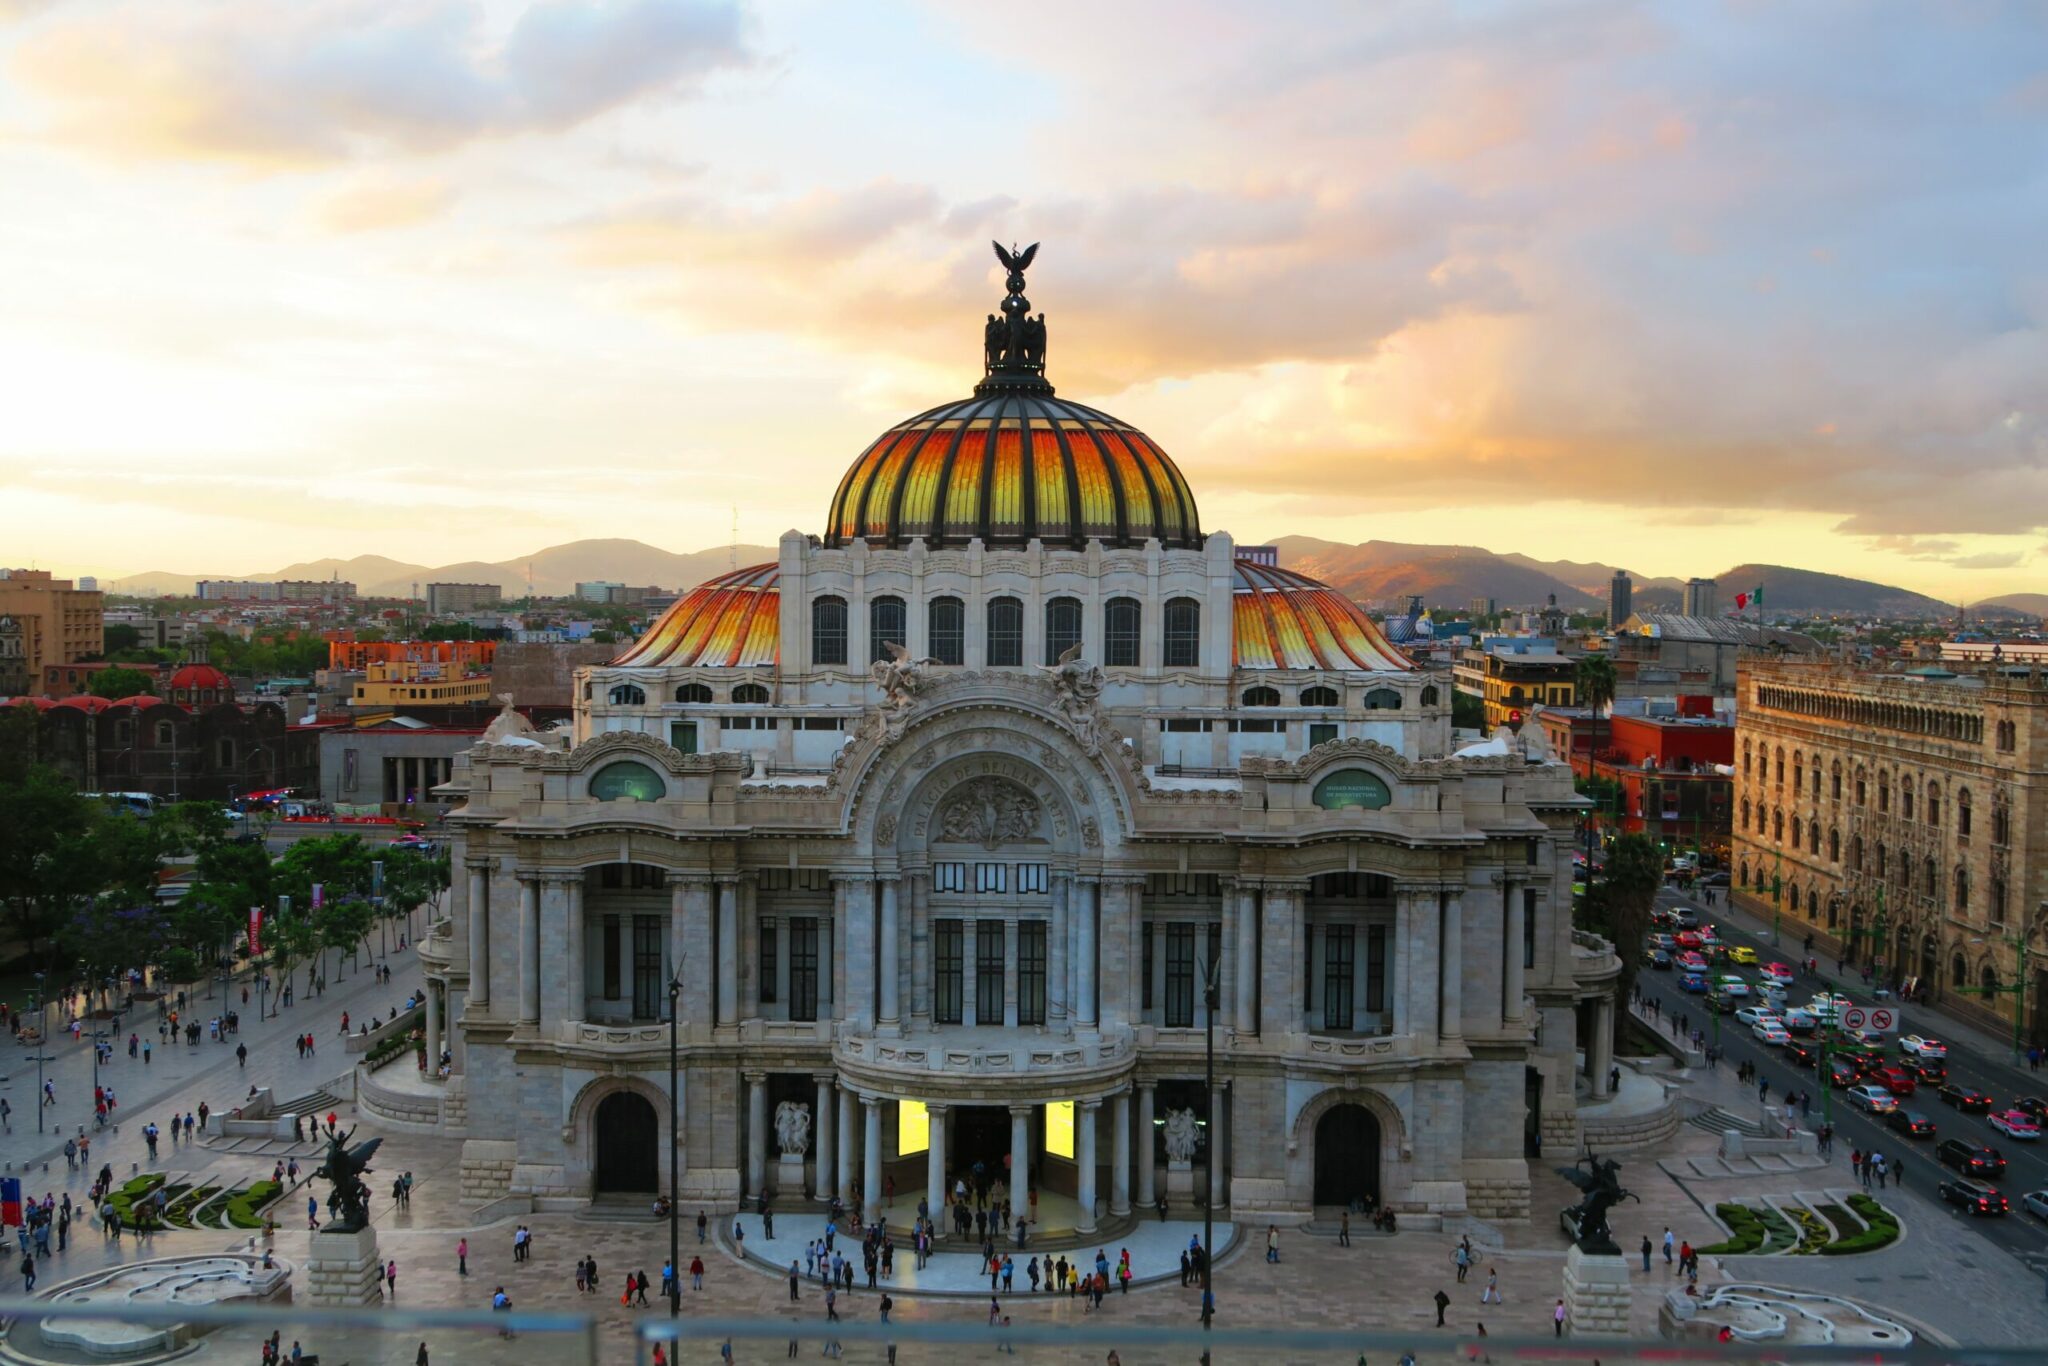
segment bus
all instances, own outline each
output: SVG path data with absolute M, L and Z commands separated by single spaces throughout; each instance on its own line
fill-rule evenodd
M 103 802 L 113 808 L 142 819 L 150 818 L 157 810 L 158 800 L 153 794 L 138 792 L 99 792 L 83 794 L 90 798 Z

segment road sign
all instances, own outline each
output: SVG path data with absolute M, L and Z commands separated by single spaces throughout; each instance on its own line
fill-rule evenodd
M 1865 1030 L 1881 1034 L 1895 1034 L 1900 1026 L 1899 1011 L 1889 1007 L 1848 1007 L 1841 1012 L 1840 1023 L 1844 1030 Z

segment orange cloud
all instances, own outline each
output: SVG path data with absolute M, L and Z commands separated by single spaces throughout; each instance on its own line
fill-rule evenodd
M 377 231 L 414 226 L 441 217 L 456 199 L 451 187 L 439 180 L 404 182 L 369 182 L 345 187 L 328 196 L 319 206 L 316 214 L 321 225 L 331 232 L 346 234 Z

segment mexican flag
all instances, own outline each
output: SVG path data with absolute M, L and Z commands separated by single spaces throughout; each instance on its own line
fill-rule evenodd
M 1764 589 L 1760 586 L 1750 591 L 1735 594 L 1735 608 L 1739 611 L 1751 606 L 1763 604 L 1764 598 Z

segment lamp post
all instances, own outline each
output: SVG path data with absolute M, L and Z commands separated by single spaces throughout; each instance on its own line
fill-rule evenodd
M 1774 851 L 1774 862 L 1771 887 L 1773 904 L 1773 926 L 1772 931 L 1774 948 L 1780 946 L 1780 934 L 1782 910 L 1782 894 L 1783 882 L 1781 873 L 1782 861 L 1782 850 Z
M 2012 1045 L 2015 1064 L 2019 1063 L 2023 1056 L 2022 1043 L 2030 933 L 2034 927 L 2029 925 L 2018 935 L 2003 935 L 1990 937 L 1972 936 L 1970 942 L 1981 945 L 1993 942 L 2003 943 L 2016 951 L 2017 963 L 2014 983 L 2010 986 L 1956 988 L 1959 994 L 1983 995 L 1987 998 L 2009 993 L 2015 997 L 2013 1016 Z
M 382 893 L 384 876 L 384 860 L 374 860 L 371 865 L 372 877 L 372 898 L 373 912 L 377 918 L 380 934 L 380 957 L 388 957 L 388 943 Z
M 278 907 L 277 920 L 280 926 L 290 917 L 292 901 L 290 894 L 279 894 L 278 899 Z M 281 979 L 279 995 L 279 1005 L 272 1008 L 272 1017 L 275 1018 L 281 1006 L 284 992 L 285 981 Z
M 37 1064 L 38 1085 L 37 1092 L 38 1134 L 43 1133 L 45 1128 L 44 1112 L 47 1108 L 44 1073 L 45 1052 L 47 1045 L 47 1017 L 44 998 L 44 972 L 38 971 L 33 974 L 36 982 L 36 1009 L 38 1017 Z
M 669 1079 L 668 1093 L 669 1111 L 669 1151 L 670 1317 L 675 1320 L 680 1314 L 680 1229 L 678 1103 L 678 1002 L 682 990 L 681 961 L 667 986 L 668 1005 Z
M 1218 1130 L 1215 1124 L 1215 1053 L 1214 1044 L 1215 1022 L 1220 1011 L 1220 959 L 1205 965 L 1204 977 L 1205 1033 L 1205 1126 L 1208 1132 L 1208 1160 L 1212 1167 L 1218 1160 Z M 1212 1284 L 1214 1198 L 1204 1201 L 1202 1257 L 1202 1296 L 1201 1321 L 1205 1333 L 1211 1329 L 1214 1302 Z M 1210 1184 L 1213 1190 L 1217 1182 L 1212 1174 Z M 1205 1348 L 1202 1359 L 1207 1362 L 1209 1354 Z

